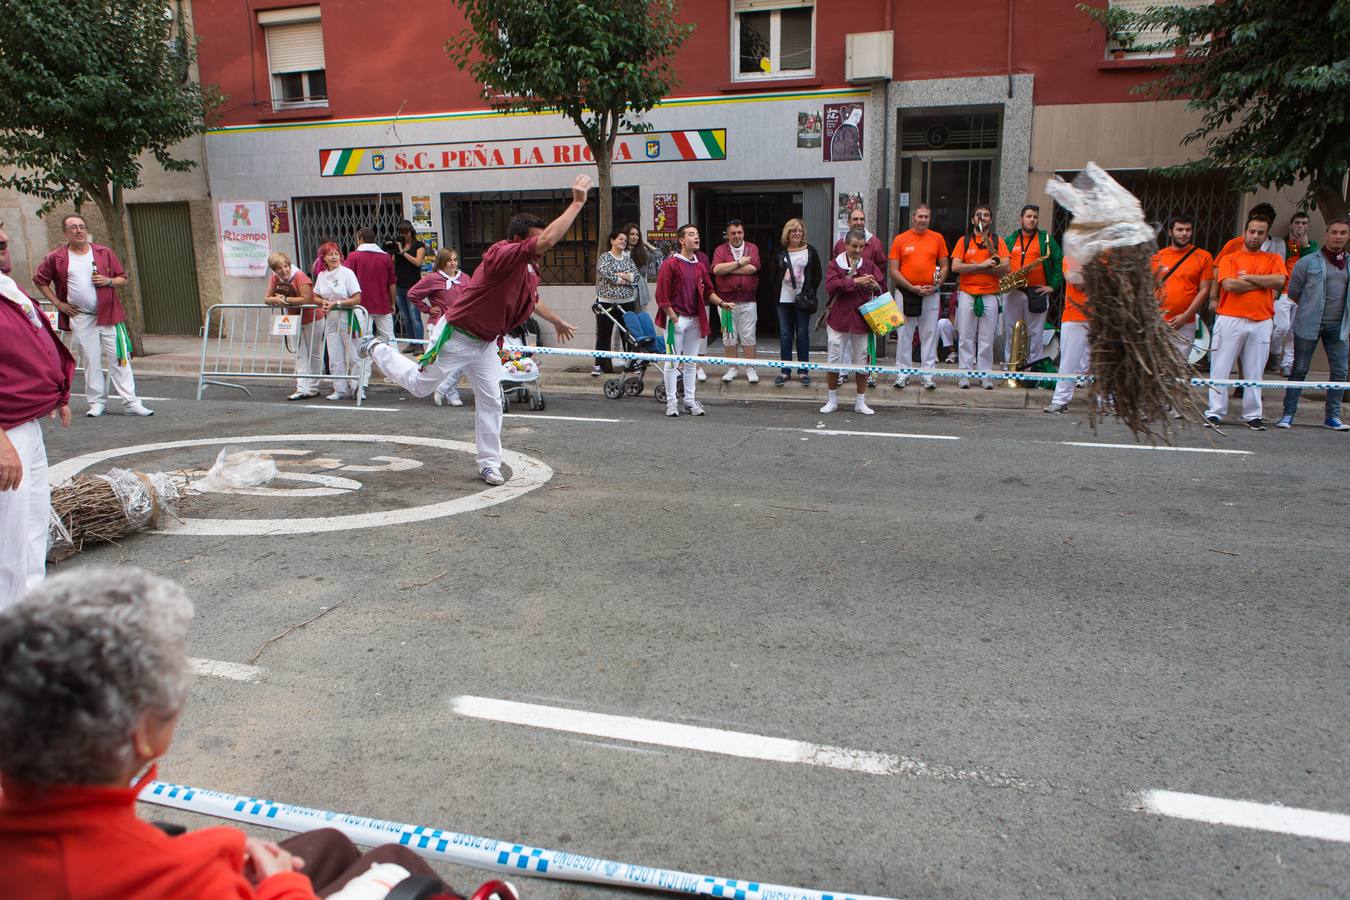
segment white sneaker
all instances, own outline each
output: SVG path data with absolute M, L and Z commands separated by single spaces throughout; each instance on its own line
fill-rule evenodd
M 146 407 L 140 402 L 127 403 L 124 408 L 124 414 L 129 416 L 148 417 L 154 414 L 153 410 Z
M 902 375 L 897 377 L 893 385 L 895 389 L 902 389 L 906 387 L 909 379 L 908 376 Z
M 706 382 L 707 378 L 706 372 L 702 366 L 698 366 L 696 373 L 696 380 L 701 383 L 702 382 Z
M 335 391 L 325 397 L 330 401 L 338 401 L 350 399 L 350 395 Z
M 981 383 L 981 387 L 985 390 L 994 390 L 994 382 L 989 379 L 982 379 Z
M 835 412 L 838 408 L 837 400 L 827 400 L 826 404 L 819 409 L 820 414 L 829 414 Z
M 680 414 L 677 401 L 668 401 L 667 403 L 665 415 L 668 417 L 679 417 Z
M 698 401 L 686 401 L 685 406 L 688 413 L 694 416 L 702 416 L 706 413 L 703 407 Z
M 446 399 L 444 394 L 439 390 L 435 390 L 433 393 L 432 398 L 435 405 L 439 407 L 444 405 Z
M 600 365 L 596 364 L 593 367 L 590 373 L 592 377 L 597 377 L 604 373 Z
M 747 381 L 753 384 L 759 382 L 759 377 L 755 368 L 751 367 L 746 370 Z
M 854 411 L 865 416 L 869 416 L 874 415 L 874 410 L 867 405 L 863 397 L 859 396 L 855 401 Z
M 935 381 L 932 377 L 926 376 L 922 379 L 922 386 L 924 389 L 929 391 L 936 390 L 937 386 Z
M 723 376 L 722 381 L 728 383 L 733 381 L 738 373 L 737 367 L 733 366 L 728 368 L 727 372 Z M 704 380 L 701 377 L 700 380 Z
M 105 411 L 105 406 L 102 404 L 93 404 L 86 413 L 86 417 L 100 417 L 104 415 Z
M 483 468 L 480 472 L 480 479 L 489 485 L 498 486 L 504 484 L 506 480 L 503 476 L 499 469 L 491 468 Z
M 459 394 L 457 393 L 447 395 L 447 401 L 450 407 L 462 407 L 464 403 Z
M 957 386 L 961 389 L 969 389 L 971 383 L 969 378 L 962 377 L 959 381 Z

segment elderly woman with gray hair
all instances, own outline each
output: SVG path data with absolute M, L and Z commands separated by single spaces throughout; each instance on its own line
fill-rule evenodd
M 189 693 L 186 635 L 194 609 L 178 584 L 133 568 L 88 568 L 50 578 L 0 617 L 0 875 L 25 900 L 45 898 L 254 898 L 298 900 L 330 895 L 377 863 L 393 863 L 413 874 L 435 877 L 435 873 L 408 848 L 391 845 L 361 855 L 346 837 L 333 829 L 314 831 L 277 844 L 253 838 L 232 827 L 205 828 L 174 837 L 135 816 L 137 794 L 155 777 L 154 762 L 167 752 Z

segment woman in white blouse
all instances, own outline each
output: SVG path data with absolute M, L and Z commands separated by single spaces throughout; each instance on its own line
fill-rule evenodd
M 356 382 L 350 378 L 359 372 L 359 362 L 356 352 L 356 338 L 360 337 L 359 322 L 352 310 L 359 305 L 361 298 L 360 286 L 353 271 L 342 265 L 341 251 L 335 243 L 329 243 L 319 248 L 324 267 L 317 275 L 313 288 L 313 294 L 327 314 L 326 335 L 330 371 L 335 389 L 326 399 L 340 400 L 352 397 L 356 391 Z

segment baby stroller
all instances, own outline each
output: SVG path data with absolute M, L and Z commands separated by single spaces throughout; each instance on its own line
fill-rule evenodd
M 501 398 L 503 413 L 508 412 L 512 398 L 517 402 L 527 402 L 531 411 L 541 411 L 545 409 L 545 401 L 539 386 L 540 371 L 536 361 L 528 350 L 530 332 L 528 327 L 532 321 L 513 331 L 503 338 L 503 344 L 499 352 L 502 356 L 503 368 L 501 379 Z
M 620 335 L 626 353 L 664 353 L 666 349 L 664 338 L 659 335 L 649 313 L 624 311 L 621 323 L 615 316 L 615 306 L 596 302 L 592 308 L 595 313 L 609 318 Z M 651 360 L 631 360 L 624 367 L 617 378 L 607 379 L 603 386 L 605 397 L 612 399 L 640 395 L 644 389 L 644 377 L 647 367 L 657 365 Z M 666 400 L 665 384 L 663 380 L 654 390 L 654 398 L 663 404 Z M 682 376 L 677 376 L 677 394 L 682 392 Z

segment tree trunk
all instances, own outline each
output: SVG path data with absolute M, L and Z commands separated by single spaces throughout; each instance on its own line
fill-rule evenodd
M 125 267 L 129 267 L 131 262 L 126 225 L 126 213 L 124 196 L 121 188 L 105 185 L 89 193 L 99 210 L 107 229 L 107 243 Z M 118 296 L 126 312 L 128 329 L 132 344 L 133 356 L 145 356 L 143 339 L 144 319 L 138 293 L 128 285 L 118 289 Z M 128 268 L 128 281 L 132 276 Z
M 598 235 L 598 242 L 602 252 L 608 249 L 607 237 L 613 228 L 613 216 L 611 183 L 612 179 L 612 165 L 610 157 L 610 145 L 606 142 L 602 147 L 601 152 L 596 154 L 596 160 L 598 172 L 598 208 L 599 212 Z
M 1347 215 L 1348 202 L 1341 183 L 1329 181 L 1318 181 L 1313 184 L 1314 196 L 1325 221 Z

